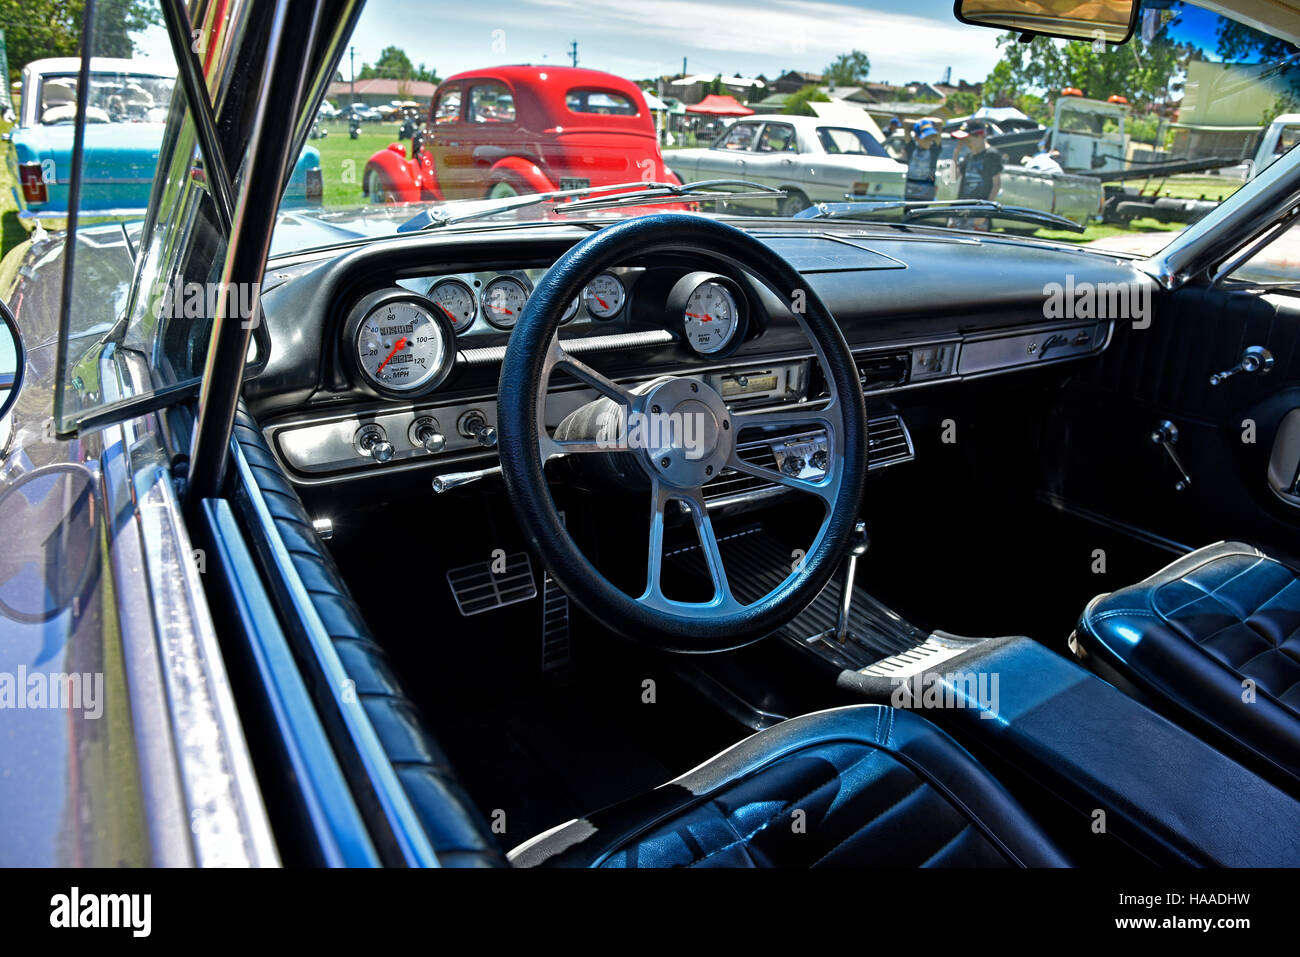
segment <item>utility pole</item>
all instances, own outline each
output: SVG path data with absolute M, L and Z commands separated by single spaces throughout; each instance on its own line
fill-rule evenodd
M 350 83 L 351 88 L 350 92 L 352 105 L 355 105 L 355 47 L 351 46 L 349 52 L 350 57 L 351 79 Z
M 578 63 L 578 44 L 576 40 L 573 40 L 570 45 L 570 53 L 573 67 L 577 67 Z

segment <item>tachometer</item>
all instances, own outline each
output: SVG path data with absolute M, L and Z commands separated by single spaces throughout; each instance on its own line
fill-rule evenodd
M 355 364 L 365 380 L 379 392 L 402 395 L 431 390 L 445 378 L 454 363 L 454 332 L 443 310 L 418 295 L 400 289 L 380 290 L 364 298 L 353 308 L 346 326 Z
M 437 281 L 430 289 L 427 296 L 448 318 L 456 335 L 462 333 L 472 325 L 476 314 L 477 304 L 473 291 L 465 282 L 454 278 L 448 278 Z
M 482 313 L 489 323 L 500 329 L 511 329 L 518 320 L 527 302 L 529 291 L 521 280 L 511 276 L 499 276 L 488 283 L 482 295 Z
M 626 298 L 625 286 L 614 274 L 606 272 L 595 277 L 585 288 L 582 295 L 588 311 L 594 317 L 600 319 L 609 319 L 617 315 L 622 308 Z
M 687 297 L 684 309 L 684 328 L 687 341 L 696 352 L 706 355 L 715 354 L 726 348 L 733 340 L 742 323 L 743 317 L 732 289 L 717 279 L 710 279 L 697 284 Z

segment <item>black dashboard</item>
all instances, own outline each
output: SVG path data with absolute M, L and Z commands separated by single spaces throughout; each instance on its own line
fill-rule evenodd
M 303 485 L 365 478 L 378 472 L 428 470 L 430 475 L 493 464 L 500 367 L 512 326 L 547 268 L 590 231 L 583 226 L 547 226 L 406 237 L 272 263 L 263 292 L 266 352 L 245 386 L 245 399 L 290 478 Z M 1050 307 L 1052 284 L 1126 284 L 1150 282 L 1124 259 L 1009 237 L 973 237 L 933 230 L 897 231 L 848 226 L 773 229 L 770 224 L 753 232 L 799 270 L 831 310 L 856 356 L 864 392 L 882 412 L 870 421 L 872 468 L 910 459 L 913 448 L 905 420 L 891 405 L 916 389 L 1083 359 L 1106 348 L 1115 316 Z M 598 277 L 568 307 L 559 333 L 566 350 L 610 376 L 629 383 L 670 374 L 707 379 L 737 411 L 819 401 L 824 393 L 818 366 L 791 309 L 746 273 L 704 272 L 685 257 L 662 253 L 645 261 L 630 261 Z M 766 436 L 750 453 L 792 473 L 815 468 L 819 441 L 812 435 Z M 552 427 L 594 395 L 577 380 L 556 379 L 548 396 L 546 419 Z M 725 473 L 711 484 L 712 498 L 723 504 L 769 491 Z

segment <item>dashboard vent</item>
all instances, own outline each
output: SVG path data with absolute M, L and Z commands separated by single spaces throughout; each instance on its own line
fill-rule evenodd
M 914 450 L 911 439 L 901 416 L 895 414 L 871 419 L 868 424 L 868 469 L 875 469 L 912 460 L 914 456 Z
M 910 353 L 905 352 L 889 355 L 878 355 L 856 356 L 855 360 L 863 390 L 867 392 L 898 387 L 907 383 L 910 369 Z
M 914 451 L 910 435 L 900 415 L 892 414 L 870 419 L 868 425 L 868 469 L 874 470 L 912 460 Z M 724 468 L 715 480 L 704 486 L 703 494 L 707 503 L 721 500 L 742 501 L 754 494 L 781 488 L 776 484 L 759 477 Z M 745 460 L 775 471 L 778 467 L 773 445 L 779 446 L 786 440 L 809 433 L 793 432 L 787 435 L 773 436 L 741 444 L 737 448 L 738 455 Z

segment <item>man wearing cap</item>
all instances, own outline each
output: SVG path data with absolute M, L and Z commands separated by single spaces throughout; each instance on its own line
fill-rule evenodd
M 903 147 L 904 161 L 907 165 L 905 200 L 928 201 L 934 200 L 936 195 L 936 169 L 941 153 L 939 132 L 931 120 L 923 119 L 915 123 L 908 132 L 908 138 Z
M 1000 190 L 1004 161 L 1001 153 L 987 145 L 987 125 L 980 119 L 970 119 L 952 134 L 958 140 L 954 160 L 958 173 L 958 199 L 995 200 Z M 990 229 L 988 219 L 978 219 L 972 222 L 973 229 Z

